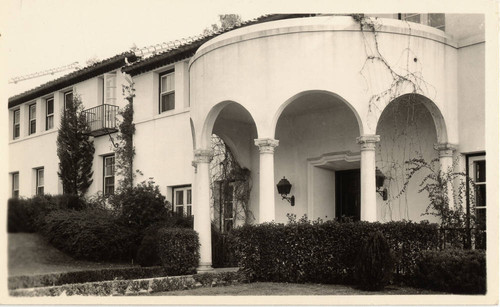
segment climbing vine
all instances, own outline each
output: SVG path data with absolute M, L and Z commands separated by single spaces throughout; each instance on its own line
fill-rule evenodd
M 222 231 L 227 231 L 229 227 L 234 227 L 240 221 L 247 224 L 255 219 L 249 208 L 249 203 L 251 187 L 251 181 L 250 170 L 240 166 L 230 149 L 219 136 L 213 134 L 211 141 L 211 145 L 214 155 L 210 165 L 211 173 L 210 187 L 212 192 L 211 204 L 215 219 L 213 223 Z
M 120 179 L 118 185 L 120 190 L 128 189 L 133 187 L 133 182 L 135 175 L 133 168 L 133 162 L 135 154 L 135 148 L 133 144 L 133 136 L 135 133 L 135 125 L 133 122 L 133 117 L 134 113 L 133 102 L 135 95 L 134 82 L 129 85 L 122 85 L 122 93 L 128 103 L 118 112 L 122 116 L 122 120 L 119 125 L 119 132 L 117 136 L 117 147 L 115 148 L 116 160 L 115 164 L 116 172 Z

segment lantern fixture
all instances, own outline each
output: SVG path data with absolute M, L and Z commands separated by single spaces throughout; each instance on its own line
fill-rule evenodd
M 281 179 L 277 185 L 278 192 L 282 197 L 282 199 L 286 199 L 293 207 L 295 204 L 295 198 L 293 195 L 289 197 L 287 196 L 290 192 L 292 186 L 290 182 L 284 177 Z
M 375 173 L 376 179 L 376 190 L 382 197 L 385 202 L 388 198 L 388 194 L 387 189 L 383 187 L 386 176 L 379 170 L 381 169 L 376 168 L 376 175 Z

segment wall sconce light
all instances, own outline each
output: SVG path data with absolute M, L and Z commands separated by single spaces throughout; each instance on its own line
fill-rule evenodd
M 291 197 L 287 197 L 287 196 L 290 192 L 292 186 L 290 182 L 284 177 L 281 179 L 277 185 L 278 192 L 282 197 L 282 199 L 286 199 L 293 207 L 295 204 L 295 197 L 292 195 Z
M 383 188 L 384 182 L 386 178 L 386 177 L 377 167 L 376 170 L 376 190 L 382 197 L 385 202 L 388 198 L 388 193 L 386 188 Z

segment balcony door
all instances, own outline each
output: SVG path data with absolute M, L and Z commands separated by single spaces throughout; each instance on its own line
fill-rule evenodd
M 356 221 L 360 221 L 360 209 L 361 205 L 360 201 L 361 197 L 360 180 L 360 169 L 353 169 L 355 170 L 335 171 L 336 193 L 336 217 L 339 218 L 341 217 L 350 218 Z

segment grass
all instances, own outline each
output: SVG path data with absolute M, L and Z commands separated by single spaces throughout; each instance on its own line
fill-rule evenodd
M 444 294 L 440 292 L 438 292 L 407 287 L 388 286 L 384 291 L 363 291 L 350 286 L 340 285 L 312 284 L 295 284 L 285 283 L 257 282 L 256 283 L 240 284 L 231 286 L 207 288 L 200 288 L 189 290 L 185 290 L 153 293 L 152 296 L 215 296 L 219 295 L 224 296 L 241 296 L 292 295 L 406 295 L 429 294 Z
M 8 276 L 33 275 L 51 273 L 110 268 L 124 268 L 138 266 L 129 264 L 103 263 L 76 260 L 53 247 L 38 234 L 30 233 L 8 233 Z

